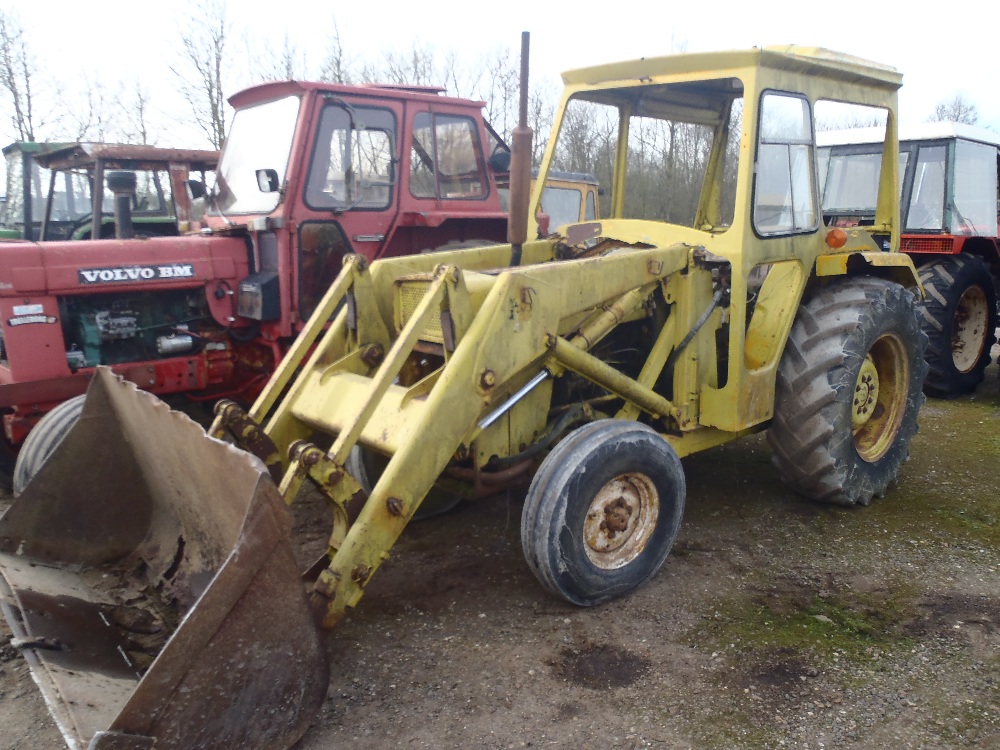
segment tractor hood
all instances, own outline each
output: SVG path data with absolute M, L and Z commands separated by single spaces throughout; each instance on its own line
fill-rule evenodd
M 194 287 L 210 282 L 228 281 L 234 283 L 248 274 L 248 246 L 245 236 L 191 236 L 124 240 L 97 240 L 85 243 L 75 242 L 13 243 L 4 247 L 0 257 L 0 297 L 58 293 L 78 293 L 84 287 L 90 292 L 116 291 L 125 285 L 153 290 L 177 287 Z

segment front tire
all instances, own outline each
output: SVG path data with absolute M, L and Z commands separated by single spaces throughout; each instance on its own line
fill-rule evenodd
M 778 369 L 773 420 L 767 436 L 774 453 L 772 460 L 786 484 L 810 499 L 844 505 L 868 505 L 874 497 L 882 497 L 908 456 L 909 442 L 917 430 L 917 415 L 924 398 L 921 388 L 927 368 L 924 358 L 926 338 L 919 325 L 912 295 L 898 284 L 875 278 L 862 277 L 838 280 L 821 289 L 800 308 Z
M 682 518 L 686 491 L 683 470 L 674 449 L 650 427 L 631 421 L 603 420 L 583 426 L 568 435 L 544 460 L 530 485 L 523 510 L 521 530 L 523 552 L 533 573 L 548 591 L 577 605 L 590 606 L 627 593 L 649 580 L 662 566 L 676 538 Z
M 20 449 L 14 466 L 13 479 L 13 495 L 20 495 L 51 455 L 56 450 L 79 419 L 86 397 L 84 393 L 60 404 L 43 416 L 28 434 Z
M 370 495 L 389 462 L 389 458 L 358 444 L 353 447 L 345 463 L 345 469 L 361 486 L 366 494 Z M 456 508 L 462 502 L 462 497 L 433 486 L 414 513 L 411 520 L 419 521 L 445 514 Z
M 966 253 L 933 262 L 920 268 L 920 279 L 927 296 L 920 309 L 922 327 L 928 338 L 927 358 L 929 369 L 924 384 L 924 392 L 934 397 L 953 398 L 972 391 L 983 380 L 985 368 L 989 365 L 997 324 L 997 297 L 993 279 L 981 259 Z

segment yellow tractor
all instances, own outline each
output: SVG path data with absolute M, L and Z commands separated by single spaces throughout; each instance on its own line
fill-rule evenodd
M 221 404 L 209 434 L 109 372 L 98 373 L 76 426 L 52 440 L 23 492 L 0 522 L 1 597 L 7 618 L 69 746 L 99 750 L 230 747 L 287 748 L 300 737 L 324 695 L 329 677 L 319 626 L 332 627 L 357 603 L 409 520 L 443 495 L 482 496 L 534 471 L 523 507 L 521 533 L 527 565 L 552 594 L 586 607 L 625 594 L 657 574 L 676 537 L 686 498 L 681 457 L 767 429 L 778 473 L 799 493 L 819 501 L 861 506 L 886 492 L 906 459 L 922 398 L 925 340 L 914 312 L 920 282 L 899 245 L 896 102 L 901 76 L 890 68 L 819 49 L 780 47 L 649 59 L 570 71 L 527 216 L 534 217 L 549 170 L 591 171 L 610 192 L 608 218 L 561 227 L 562 233 L 492 246 L 376 261 L 352 255 L 255 405 Z M 867 227 L 827 228 L 820 209 L 815 148 L 817 117 L 831 103 L 875 110 L 885 124 L 876 216 Z M 328 549 L 305 587 L 293 560 L 287 508 L 307 482 L 328 497 L 334 519 Z

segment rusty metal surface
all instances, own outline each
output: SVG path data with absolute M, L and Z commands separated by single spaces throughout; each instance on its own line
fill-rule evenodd
M 103 161 L 105 168 L 116 169 L 161 169 L 171 163 L 184 163 L 190 165 L 191 170 L 215 170 L 221 152 L 209 150 L 163 148 L 144 145 L 93 143 L 75 143 L 37 154 L 34 158 L 41 166 L 52 169 L 64 169 L 92 167 L 98 160 Z
M 68 747 L 115 750 L 168 749 L 243 747 L 283 750 L 298 740 L 325 695 L 328 675 L 325 655 L 289 545 L 289 514 L 261 462 L 228 444 L 208 439 L 195 423 L 101 367 L 91 387 L 80 421 L 0 522 L 0 602 Z

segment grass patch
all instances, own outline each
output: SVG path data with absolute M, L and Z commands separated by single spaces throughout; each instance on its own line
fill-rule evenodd
M 909 647 L 911 640 L 901 631 L 901 624 L 916 616 L 916 594 L 904 586 L 895 586 L 873 592 L 862 592 L 845 589 L 834 592 L 821 592 L 799 584 L 780 582 L 769 587 L 754 590 L 748 598 L 733 599 L 720 606 L 687 636 L 688 643 L 705 650 L 739 650 L 741 660 L 772 660 L 777 653 L 783 659 L 819 665 L 840 658 L 863 661 L 875 649 L 882 650 Z

